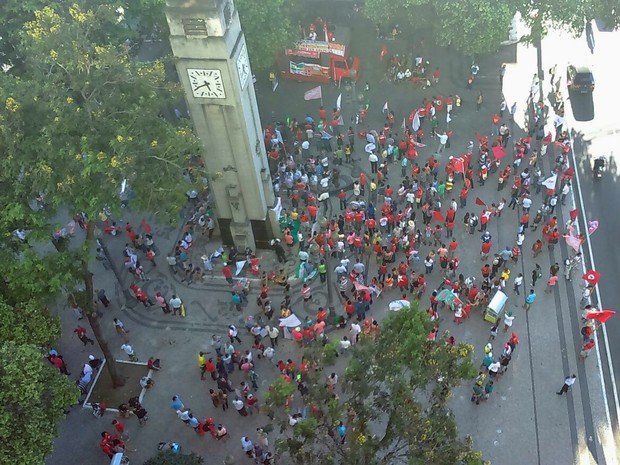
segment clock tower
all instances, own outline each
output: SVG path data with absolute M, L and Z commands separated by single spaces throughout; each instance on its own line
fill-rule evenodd
M 224 244 L 253 248 L 266 248 L 272 236 L 272 224 L 277 224 L 272 209 L 275 200 L 262 136 L 262 132 L 245 41 L 233 0 L 167 0 L 166 14 L 170 32 L 170 40 L 179 78 L 185 90 L 186 99 L 195 130 L 202 142 L 206 170 L 210 189 L 215 199 L 218 222 Z

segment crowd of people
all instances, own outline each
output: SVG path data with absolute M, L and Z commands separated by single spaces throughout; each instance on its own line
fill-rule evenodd
M 574 228 L 574 218 L 560 225 L 555 207 L 566 204 L 575 171 L 568 164 L 570 141 L 566 131 L 556 126 L 555 138 L 544 132 L 548 109 L 531 98 L 527 103 L 531 115 L 529 133 L 517 138 L 511 131 L 516 103 L 508 112 L 505 100 L 493 114 L 489 127 L 463 147 L 462 154 L 447 157 L 442 153 L 451 147 L 452 131 L 439 131 L 438 112 L 457 112 L 462 103 L 458 95 L 442 103 L 434 97 L 420 101 L 402 134 L 397 133 L 394 111 L 386 111 L 384 126 L 376 129 L 363 124 L 364 131 L 344 130 L 339 107 L 329 114 L 322 106 L 316 116 L 269 126 L 264 133 L 275 190 L 284 203 L 280 221 L 282 237 L 271 242 L 279 262 L 300 261 L 300 291 L 295 290 L 283 268 L 259 273 L 260 265 L 252 251 L 223 248 L 201 257 L 202 265 L 190 263 L 195 230 L 210 241 L 215 227 L 207 205 L 199 203 L 166 261 L 170 271 L 188 285 L 213 277 L 217 267 L 231 289 L 231 300 L 238 311 L 245 305 L 251 310 L 243 329 L 231 324 L 226 334 L 211 336 L 212 353 L 198 352 L 197 365 L 213 408 L 198 415 L 175 394 L 169 405 L 178 419 L 198 433 L 222 442 L 229 438 L 227 415 L 262 415 L 258 380 L 275 367 L 279 378 L 296 385 L 297 394 L 288 400 L 290 427 L 321 409 L 303 401 L 310 388 L 304 374 L 321 368 L 316 361 L 296 354 L 295 348 L 327 343 L 330 323 L 338 332 L 338 353 L 345 353 L 363 338 L 375 339 L 382 329 L 371 309 L 379 298 L 387 309 L 389 301 L 416 302 L 434 325 L 427 340 L 454 345 L 458 342 L 449 329 L 441 336 L 438 328 L 451 320 L 456 327 L 468 319 L 473 311 L 482 314 L 497 291 L 522 296 L 524 312 L 536 306 L 538 280 L 545 282 L 547 293 L 555 290 L 562 267 L 553 263 L 547 277 L 539 264 L 534 262 L 530 273 L 523 271 L 522 260 L 527 253 L 535 260 L 546 246 L 550 251 Z M 123 264 L 132 276 L 131 294 L 146 307 L 158 305 L 165 314 L 185 316 L 184 302 L 177 294 L 149 296 L 139 285 L 149 280 L 147 272 L 155 268 L 160 251 L 144 223 L 142 236 L 128 223 L 123 227 L 128 239 L 122 253 Z M 477 404 L 488 399 L 508 367 L 520 341 L 512 326 L 519 311 L 507 309 L 492 326 L 470 400 Z M 134 414 L 143 425 L 149 415 L 134 397 L 120 406 L 113 433 L 103 432 L 100 447 L 106 455 L 125 451 L 128 436 L 122 420 Z M 254 434 L 243 432 L 241 449 L 258 464 L 271 465 L 274 452 L 265 429 L 259 427 Z M 255 304 L 248 296 L 249 290 L 239 287 L 233 268 L 238 258 L 250 262 L 252 274 L 262 277 Z M 342 306 L 333 317 L 313 299 L 313 291 L 326 283 L 338 288 Z M 341 184 L 341 169 L 365 152 L 370 170 L 361 172 L 349 192 Z M 491 224 L 510 221 L 516 231 L 508 244 L 492 237 Z M 122 321 L 113 321 L 130 361 L 139 361 Z M 584 318 L 582 358 L 586 358 L 594 346 L 594 325 Z M 303 311 L 306 315 L 297 328 L 278 327 L 277 320 Z M 564 262 L 564 278 L 570 281 L 572 269 L 582 261 L 577 248 Z M 480 272 L 461 259 L 464 248 L 479 250 Z M 338 402 L 338 373 L 326 373 L 324 386 Z M 92 378 L 94 358 L 85 364 L 79 383 L 85 389 Z M 497 188 L 474 197 L 473 191 L 497 177 Z M 50 353 L 49 361 L 68 375 L 61 355 Z M 346 443 L 347 426 L 344 418 L 337 427 L 337 440 Z M 74 332 L 84 345 L 94 343 L 79 324 Z M 589 311 L 592 288 L 585 288 L 580 307 Z M 508 338 L 499 351 L 492 347 L 502 328 Z M 272 297 L 271 286 L 282 287 L 284 299 L 278 304 Z M 454 298 L 448 303 L 438 297 L 447 289 Z M 97 300 L 107 307 L 108 298 L 97 290 Z M 420 153 L 433 143 L 438 147 L 425 157 Z M 150 358 L 149 367 L 159 371 L 159 361 Z M 281 342 L 283 332 L 290 332 L 291 343 Z M 123 234 L 114 222 L 110 235 Z M 143 261 L 151 262 L 145 271 Z

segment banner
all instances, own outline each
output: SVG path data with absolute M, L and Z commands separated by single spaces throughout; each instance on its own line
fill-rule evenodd
M 309 100 L 322 99 L 322 91 L 321 86 L 318 86 L 314 88 L 309 90 L 304 93 L 304 100 L 309 101 Z
M 542 185 L 549 189 L 554 189 L 556 185 L 557 178 L 557 174 L 554 174 L 554 175 L 546 179 L 542 182 Z

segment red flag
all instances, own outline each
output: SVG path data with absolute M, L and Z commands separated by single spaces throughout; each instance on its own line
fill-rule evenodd
M 480 206 L 486 206 L 485 202 L 481 199 L 478 197 L 476 197 L 475 203 Z
M 147 223 L 146 223 L 145 219 L 142 219 L 141 222 L 141 226 L 145 234 L 151 234 L 152 230 L 152 227 Z
M 502 146 L 498 144 L 498 145 L 492 147 L 493 154 L 496 160 L 499 159 L 500 159 L 505 156 L 507 152 L 506 151 Z
M 594 286 L 598 283 L 599 279 L 600 281 L 601 274 L 598 272 L 594 270 L 589 270 L 581 277 L 586 281 L 591 285 Z
M 588 311 L 586 314 L 586 318 L 589 319 L 593 319 L 599 321 L 600 323 L 604 323 L 612 316 L 617 312 L 610 310 L 594 310 L 592 311 Z
M 442 215 L 440 211 L 433 211 L 433 218 L 438 221 L 444 221 L 444 217 Z
M 570 211 L 569 213 L 571 220 L 575 221 L 576 220 L 578 216 L 579 210 L 580 209 L 576 208 L 575 209 Z

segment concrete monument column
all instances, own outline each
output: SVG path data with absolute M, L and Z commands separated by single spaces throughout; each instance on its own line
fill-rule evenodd
M 233 0 L 167 0 L 166 14 L 170 32 L 170 40 L 179 78 L 185 91 L 186 99 L 196 133 L 202 142 L 205 165 L 210 188 L 215 198 L 218 222 L 224 243 L 243 247 L 266 248 L 273 234 L 270 213 L 275 201 L 266 153 L 262 139 L 262 131 L 245 40 Z

